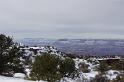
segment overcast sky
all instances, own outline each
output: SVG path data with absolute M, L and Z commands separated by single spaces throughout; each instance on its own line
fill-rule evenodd
M 0 33 L 3 33 L 12 36 L 14 36 L 14 38 L 105 38 L 109 39 L 118 38 L 124 39 L 124 0 L 0 0 Z

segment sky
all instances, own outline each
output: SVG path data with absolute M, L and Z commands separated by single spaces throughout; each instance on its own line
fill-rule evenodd
M 12 36 L 17 39 L 22 38 L 79 38 L 108 39 L 124 39 L 124 0 L 0 0 L 0 33 Z

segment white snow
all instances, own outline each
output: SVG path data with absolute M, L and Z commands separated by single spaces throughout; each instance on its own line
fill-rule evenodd
M 89 67 L 88 69 L 92 70 L 88 73 L 85 73 L 81 72 L 80 75 L 80 80 L 84 80 L 82 79 L 88 80 L 92 80 L 90 79 L 95 78 L 95 76 L 99 74 L 98 71 L 94 71 L 93 69 L 94 69 L 96 65 L 94 65 L 86 60 L 77 58 L 73 60 L 75 61 L 75 66 L 78 70 L 79 69 L 79 65 L 78 67 L 79 63 L 84 63 L 90 66 Z
M 26 73 L 28 77 L 30 76 L 30 72 L 31 70 L 27 68 L 26 70 L 25 68 Z
M 17 78 L 11 77 L 0 76 L 0 82 L 36 82 L 38 81 L 33 81 L 25 80 L 21 78 Z M 46 82 L 44 81 L 39 81 L 42 82 Z
M 107 71 L 106 75 L 109 80 L 112 80 L 116 78 L 120 73 L 119 71 L 114 70 L 110 70 L 108 71 Z
M 26 77 L 25 74 L 19 73 L 15 73 L 14 76 L 16 78 L 25 78 Z
M 97 71 L 91 71 L 93 72 L 86 73 L 82 73 L 84 79 L 91 80 L 92 78 L 96 78 L 94 77 L 99 74 L 98 73 Z

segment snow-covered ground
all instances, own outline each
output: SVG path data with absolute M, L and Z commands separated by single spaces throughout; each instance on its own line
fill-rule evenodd
M 96 75 L 99 75 L 99 73 L 100 72 L 96 71 L 96 67 L 100 66 L 99 65 L 99 61 L 97 60 L 105 60 L 108 58 L 100 58 L 102 59 L 98 58 L 100 59 L 95 58 L 91 58 L 90 61 L 89 61 L 85 59 L 81 59 L 77 58 L 72 60 L 76 61 L 75 62 L 75 66 L 78 70 L 79 68 L 80 63 L 83 63 L 89 66 L 88 68 L 90 71 L 86 73 L 83 73 L 81 70 L 79 73 L 79 77 L 74 79 L 66 78 L 63 79 L 66 81 L 64 81 L 63 80 L 59 82 L 81 82 L 84 80 L 90 81 L 92 79 L 96 77 Z M 37 54 L 36 55 L 41 55 L 42 52 L 49 52 L 51 54 L 55 54 L 61 57 L 62 59 L 63 57 L 63 53 L 59 52 L 56 48 L 52 47 L 31 47 L 27 48 L 23 48 L 21 49 L 25 50 L 25 54 L 24 55 L 31 58 L 33 60 L 34 60 L 34 56 L 35 56 L 34 52 L 32 51 L 29 50 L 31 49 L 38 50 Z M 0 82 L 38 82 L 36 81 L 32 81 L 26 80 L 24 79 L 25 75 L 23 74 L 17 73 L 13 76 L 15 77 L 10 77 L 0 76 Z M 109 80 L 112 80 L 116 78 L 120 73 L 119 71 L 114 70 L 110 70 L 106 72 L 106 75 Z M 30 69 L 28 68 L 26 68 L 27 75 L 28 77 L 30 73 Z M 118 59 L 119 59 L 121 58 L 115 57 Z M 39 81 L 42 82 L 46 82 L 44 81 Z
M 25 80 L 21 78 L 17 78 L 11 77 L 0 76 L 0 82 L 38 82 L 36 81 L 31 81 Z M 46 82 L 44 81 L 39 81 L 42 82 Z

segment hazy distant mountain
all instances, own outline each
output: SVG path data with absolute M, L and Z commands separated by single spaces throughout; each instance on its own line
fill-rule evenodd
M 108 40 L 102 39 L 51 39 L 35 38 L 37 39 L 31 38 L 24 38 L 26 39 L 18 40 L 17 41 L 17 42 L 22 43 L 29 46 L 48 46 L 46 45 L 55 46 L 59 50 L 66 53 L 70 53 L 80 55 L 124 55 L 124 40 L 110 40 L 106 39 Z

